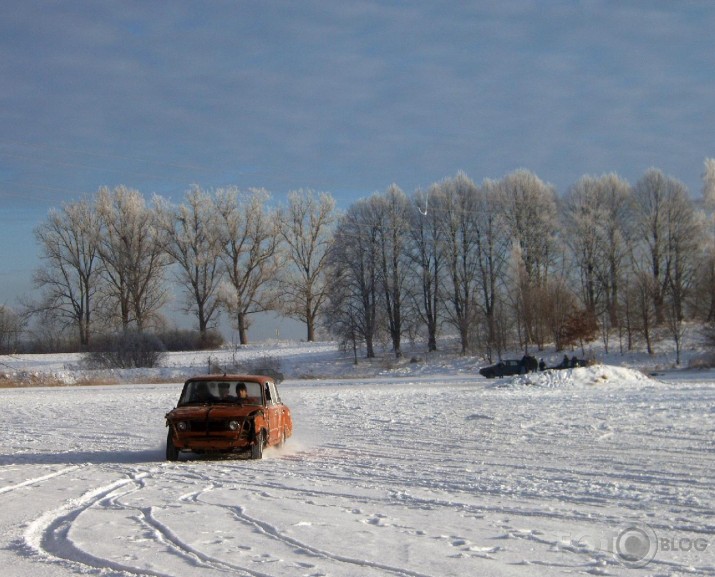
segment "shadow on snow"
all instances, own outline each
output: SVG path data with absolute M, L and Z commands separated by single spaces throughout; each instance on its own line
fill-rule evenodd
M 114 451 L 76 451 L 43 453 L 39 452 L 29 453 L 16 453 L 8 455 L 0 455 L 0 466 L 24 464 L 53 464 L 68 465 L 91 464 L 143 464 L 164 461 L 164 448 L 135 451 L 118 450 Z

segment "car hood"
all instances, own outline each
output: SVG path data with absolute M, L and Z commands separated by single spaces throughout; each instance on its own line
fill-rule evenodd
M 217 419 L 226 419 L 238 417 L 247 417 L 252 415 L 261 410 L 262 406 L 250 405 L 226 405 L 217 404 L 213 405 L 189 405 L 176 408 L 166 414 L 166 418 L 174 420 L 181 420 L 204 419 L 208 418 Z

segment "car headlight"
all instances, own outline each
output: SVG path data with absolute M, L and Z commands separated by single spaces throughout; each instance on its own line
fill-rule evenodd
M 232 421 L 229 421 L 228 426 L 229 430 L 234 431 L 236 431 L 240 429 L 240 425 L 239 421 L 234 420 L 230 420 Z
M 181 421 L 176 423 L 176 429 L 179 431 L 183 432 L 187 430 L 188 430 L 188 424 L 185 422 Z

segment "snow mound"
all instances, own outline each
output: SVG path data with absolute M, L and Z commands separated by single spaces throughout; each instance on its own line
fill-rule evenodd
M 81 379 L 75 372 L 63 370 L 53 371 L 31 370 L 4 372 L 0 373 L 0 388 L 15 386 L 44 386 L 67 385 L 74 385 L 79 383 Z
M 509 379 L 504 379 L 494 387 L 516 387 L 531 386 L 545 388 L 584 387 L 599 385 L 605 385 L 618 387 L 623 386 L 631 386 L 637 383 L 653 383 L 652 379 L 640 371 L 616 366 L 601 364 L 588 367 L 558 370 L 552 370 L 515 376 Z

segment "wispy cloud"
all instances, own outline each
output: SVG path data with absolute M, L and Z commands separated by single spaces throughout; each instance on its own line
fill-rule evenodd
M 32 182 L 90 193 L 100 185 L 122 182 L 143 188 L 181 191 L 192 182 L 265 186 L 278 193 L 302 186 L 372 192 L 396 181 L 408 191 L 463 169 L 478 181 L 524 165 L 563 189 L 584 173 L 617 170 L 632 179 L 654 164 L 695 186 L 703 157 L 713 154 L 707 119 L 715 92 L 713 30 L 715 8 L 706 2 L 671 3 L 555 2 L 513 1 L 493 4 L 441 5 L 431 2 L 262 2 L 172 3 L 17 2 L 0 7 L 0 46 L 5 57 L 0 65 L 0 175 L 0 196 Z M 35 156 L 22 158 L 25 145 L 45 147 Z

